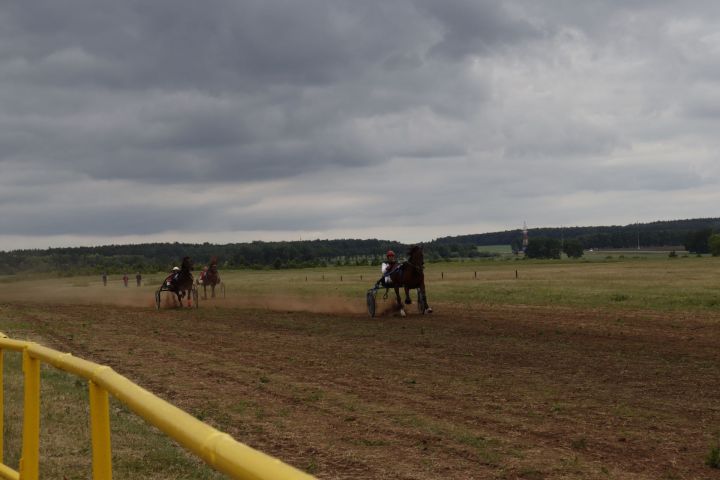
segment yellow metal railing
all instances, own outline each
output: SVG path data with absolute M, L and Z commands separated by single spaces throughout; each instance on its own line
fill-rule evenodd
M 112 479 L 109 409 L 109 393 L 145 420 L 159 429 L 200 458 L 213 468 L 235 479 L 248 480 L 311 480 L 313 477 L 235 440 L 230 436 L 213 428 L 135 384 L 107 367 L 47 348 L 33 342 L 13 340 L 0 333 L 0 478 L 12 480 L 35 480 L 39 478 L 40 396 L 40 366 L 43 362 L 88 380 L 90 405 L 93 479 Z M 15 471 L 4 463 L 2 456 L 4 407 L 3 396 L 3 359 L 5 350 L 21 352 L 23 356 L 24 394 L 22 449 L 19 470 Z

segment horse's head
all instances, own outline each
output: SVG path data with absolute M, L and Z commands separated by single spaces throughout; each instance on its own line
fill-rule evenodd
M 193 267 L 193 263 L 190 257 L 186 256 L 182 258 L 181 269 L 183 271 L 187 271 L 187 272 L 191 271 Z
M 423 247 L 420 245 L 413 245 L 408 252 L 408 257 L 409 263 L 417 267 L 422 268 L 424 264 L 424 260 Z

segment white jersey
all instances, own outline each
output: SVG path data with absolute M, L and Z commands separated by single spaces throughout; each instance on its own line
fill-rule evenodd
M 393 264 L 392 265 L 386 262 L 383 262 L 382 265 L 381 270 L 382 274 L 386 274 L 390 269 L 398 265 L 397 262 Z

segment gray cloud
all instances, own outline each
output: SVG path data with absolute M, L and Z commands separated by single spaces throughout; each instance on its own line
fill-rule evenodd
M 430 49 L 429 53 L 453 59 L 461 59 L 469 55 L 487 55 L 499 50 L 537 39 L 543 33 L 526 18 L 514 14 L 505 4 L 491 1 L 463 0 L 449 0 L 441 3 L 431 0 L 416 0 L 416 4 L 422 11 L 426 11 L 440 26 L 441 39 Z
M 209 91 L 246 90 L 272 84 L 316 85 L 336 81 L 358 73 L 394 52 L 403 52 L 418 39 L 416 14 L 403 2 L 387 6 L 375 1 L 363 2 L 312 0 L 297 2 L 246 0 L 242 2 L 215 0 L 201 4 L 191 1 L 117 2 L 78 0 L 60 8 L 51 1 L 34 2 L 32 7 L 9 5 L 2 9 L 11 40 L 3 56 L 26 60 L 29 77 L 34 81 L 56 84 L 75 82 L 112 88 L 140 88 L 191 89 L 199 87 Z M 404 16 L 411 23 L 404 27 L 398 20 Z
M 38 1 L 0 4 L 0 249 L 3 235 L 101 240 L 132 236 L 197 235 L 192 229 L 248 235 L 311 235 L 412 237 L 418 240 L 516 224 L 534 214 L 534 224 L 599 223 L 611 209 L 637 221 L 667 218 L 658 199 L 673 198 L 672 212 L 685 217 L 716 215 L 711 207 L 718 182 L 716 121 L 720 108 L 720 36 L 716 32 L 720 6 L 710 2 L 631 1 L 625 2 L 419 0 L 179 1 Z

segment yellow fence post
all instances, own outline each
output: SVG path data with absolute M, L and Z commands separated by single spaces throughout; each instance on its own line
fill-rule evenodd
M 92 381 L 89 381 L 90 405 L 92 448 L 92 459 L 93 479 L 111 480 L 112 476 L 111 446 L 110 435 L 109 398 L 108 391 L 100 387 Z
M 0 464 L 4 464 L 4 458 L 3 454 L 4 450 L 4 350 L 0 348 Z
M 26 348 L 23 352 L 24 388 L 24 410 L 22 452 L 20 462 L 20 480 L 39 480 L 39 444 L 40 422 L 40 361 L 30 356 Z
M 215 429 L 140 387 L 107 367 L 47 348 L 32 342 L 13 340 L 0 333 L 0 391 L 2 387 L 2 356 L 5 349 L 23 353 L 24 397 L 22 446 L 19 473 L 0 462 L 0 478 L 10 480 L 39 480 L 40 395 L 41 363 L 44 362 L 54 367 L 89 380 L 93 455 L 93 479 L 111 479 L 112 473 L 109 416 L 109 394 L 113 396 L 146 421 L 163 432 L 218 471 L 237 479 L 250 480 L 284 479 L 289 480 L 313 480 L 314 477 L 237 441 L 230 436 Z M 0 403 L 0 416 L 3 409 Z

